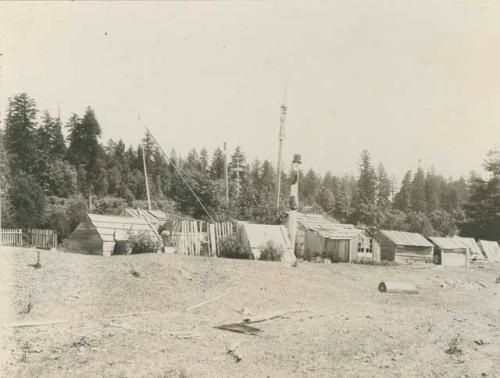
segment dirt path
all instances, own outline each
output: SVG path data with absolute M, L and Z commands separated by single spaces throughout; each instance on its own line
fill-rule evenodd
M 41 252 L 42 269 L 31 268 L 36 256 L 32 250 L 3 248 L 0 255 L 2 306 L 2 352 L 7 359 L 1 376 L 16 377 L 288 377 L 376 376 L 383 377 L 500 377 L 500 286 L 493 281 L 500 273 L 500 266 L 473 267 L 466 273 L 460 268 L 417 269 L 400 266 L 383 267 L 346 264 L 324 264 L 302 263 L 296 268 L 277 263 L 159 255 L 118 256 L 109 258 L 52 252 Z M 253 324 L 262 330 L 257 337 L 212 328 L 217 325 L 236 322 L 246 317 L 288 310 L 287 316 Z M 381 280 L 404 281 L 417 285 L 420 293 L 412 295 L 378 293 L 377 286 Z M 66 323 L 33 327 L 12 327 L 21 323 L 58 320 Z M 185 309 L 227 292 L 217 300 L 191 310 Z M 138 279 L 130 273 L 131 268 L 139 273 Z M 27 305 L 31 302 L 31 310 L 26 314 Z

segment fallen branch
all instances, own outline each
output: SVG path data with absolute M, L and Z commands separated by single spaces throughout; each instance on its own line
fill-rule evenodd
M 224 293 L 219 295 L 211 298 L 203 302 L 196 304 L 185 309 L 187 311 L 189 311 L 198 308 L 215 301 L 227 295 L 229 293 L 227 292 Z

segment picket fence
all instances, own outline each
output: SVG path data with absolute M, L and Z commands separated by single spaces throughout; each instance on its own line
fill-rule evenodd
M 29 229 L 25 230 L 26 244 L 38 248 L 49 249 L 53 248 L 57 246 L 57 234 L 54 230 L 40 229 Z
M 20 247 L 25 246 L 48 249 L 52 248 L 57 246 L 57 234 L 54 230 L 36 229 L 27 229 L 23 231 L 22 229 L 10 229 L 4 228 L 0 230 L 0 245 Z
M 22 229 L 14 229 L 2 228 L 4 229 L 0 229 L 0 245 L 9 246 L 22 246 L 23 244 L 23 234 Z

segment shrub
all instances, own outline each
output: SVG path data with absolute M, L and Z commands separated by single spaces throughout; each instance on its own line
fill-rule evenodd
M 236 233 L 229 236 L 224 239 L 220 240 L 219 245 L 219 254 L 221 257 L 241 259 L 251 259 L 250 252 L 246 251 L 237 234 Z
M 275 243 L 273 241 L 269 240 L 261 248 L 261 253 L 259 259 L 259 260 L 268 261 L 280 261 L 282 256 L 284 252 L 283 248 Z
M 352 260 L 352 263 L 357 264 L 368 265 L 387 266 L 394 266 L 399 265 L 395 262 L 386 260 L 376 261 L 372 259 L 366 258 L 360 258 Z
M 139 233 L 129 233 L 129 249 L 131 253 L 146 253 L 157 252 L 160 247 L 160 242 L 155 238 L 146 232 Z

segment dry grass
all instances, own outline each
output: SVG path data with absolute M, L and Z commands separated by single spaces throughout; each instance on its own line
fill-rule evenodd
M 4 249 L 0 255 L 1 320 L 10 324 L 62 320 L 59 324 L 23 328 L 0 327 L 4 351 L 11 351 L 0 375 L 8 377 L 243 377 L 348 376 L 399 377 L 419 377 L 496 376 L 500 363 L 500 284 L 483 288 L 474 281 L 491 282 L 499 275 L 499 265 L 487 265 L 484 269 L 470 268 L 467 274 L 460 268 L 413 269 L 407 266 L 370 266 L 359 264 L 318 264 L 301 262 L 294 268 L 284 264 L 255 261 L 146 254 L 105 258 L 58 252 L 40 251 L 44 269 L 32 269 L 28 264 L 33 261 L 32 250 Z M 253 317 L 287 310 L 289 315 L 256 324 L 262 330 L 257 337 L 215 329 L 214 326 L 241 321 L 246 316 L 232 309 L 243 309 Z M 377 286 L 380 281 L 400 281 L 412 283 L 420 289 L 415 295 L 378 293 Z M 228 294 L 193 310 L 185 310 L 226 292 Z M 28 313 L 22 313 L 30 294 L 34 305 Z M 132 270 L 140 274 L 141 279 L 137 279 Z

